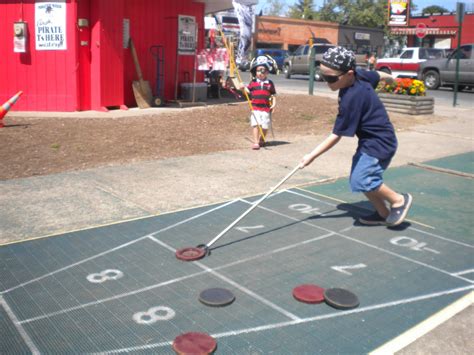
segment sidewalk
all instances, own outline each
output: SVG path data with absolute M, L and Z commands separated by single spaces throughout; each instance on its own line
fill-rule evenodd
M 119 166 L 97 168 L 88 170 L 4 181 L 0 181 L 0 243 L 5 243 L 58 234 L 69 231 L 94 227 L 232 199 L 266 192 L 298 164 L 304 154 L 310 151 L 324 137 L 308 136 L 303 137 L 285 136 L 278 134 L 278 140 L 289 144 L 274 145 L 256 152 L 246 149 L 204 155 L 143 162 Z M 418 126 L 406 131 L 397 132 L 400 148 L 391 166 L 400 166 L 412 162 L 421 162 L 446 156 L 473 151 L 473 127 L 470 108 L 457 108 L 437 105 L 435 109 L 435 114 L 449 119 L 428 125 Z M 313 183 L 348 175 L 352 156 L 356 145 L 356 139 L 343 139 L 333 150 L 324 155 L 309 167 L 296 173 L 284 187 Z M 457 327 L 459 320 L 451 320 L 442 325 L 443 336 L 424 336 L 423 341 L 443 343 L 448 338 L 459 337 Z M 472 330 L 472 306 L 460 314 L 465 325 L 464 334 L 467 338 Z M 403 353 L 420 353 L 425 346 L 417 341 L 405 349 Z M 137 109 L 116 113 L 122 115 L 137 115 Z M 461 344 L 457 351 L 464 353 Z M 82 113 L 85 117 L 91 113 Z
M 155 161 L 148 161 L 131 164 L 4 181 L 0 181 L 0 222 L 0 243 L 22 240 L 49 235 L 163 213 L 265 192 L 298 164 L 302 157 L 324 138 L 315 136 L 285 136 L 277 132 L 277 141 L 286 143 L 267 147 L 257 152 L 245 149 Z M 469 109 L 446 106 L 436 106 L 436 114 L 450 119 L 396 133 L 399 140 L 399 149 L 391 166 L 405 165 L 410 162 L 421 162 L 472 150 L 473 127 Z M 338 145 L 307 168 L 294 175 L 287 184 L 293 186 L 342 177 L 348 175 L 352 156 L 356 145 L 356 139 L 342 139 Z M 97 115 L 109 115 L 156 114 L 157 109 L 110 112 Z M 94 112 L 70 113 L 76 117 L 90 117 Z

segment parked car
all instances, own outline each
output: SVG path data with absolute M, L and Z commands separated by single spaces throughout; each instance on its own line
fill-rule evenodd
M 291 75 L 296 74 L 304 74 L 309 75 L 310 69 L 310 46 L 307 44 L 298 47 L 295 52 L 288 56 L 284 61 L 283 71 L 286 78 L 291 78 Z M 315 49 L 315 80 L 321 81 L 322 79 L 320 73 L 320 63 L 322 59 L 322 55 L 330 48 L 334 48 L 335 46 L 331 44 L 318 43 L 313 45 Z
M 454 86 L 456 78 L 456 65 L 458 52 L 456 49 L 446 58 L 434 60 L 429 60 L 421 63 L 418 72 L 418 79 L 423 81 L 426 88 L 436 90 L 441 86 Z M 458 88 L 460 91 L 468 87 L 474 87 L 474 59 L 473 48 L 474 44 L 467 44 L 460 47 L 459 52 L 459 65 Z
M 422 62 L 432 59 L 445 58 L 447 53 L 444 49 L 434 48 L 428 48 L 410 47 L 404 49 L 398 57 L 378 59 L 375 68 L 377 70 L 385 72 L 395 77 L 405 77 L 416 78 L 419 67 Z

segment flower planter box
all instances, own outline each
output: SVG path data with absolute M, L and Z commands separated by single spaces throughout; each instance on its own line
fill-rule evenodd
M 418 96 L 414 96 L 394 94 L 379 93 L 378 95 L 385 107 L 387 111 L 394 112 L 403 113 L 413 115 L 434 114 L 434 97 Z

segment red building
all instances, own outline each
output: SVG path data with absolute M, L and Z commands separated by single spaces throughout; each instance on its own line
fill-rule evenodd
M 458 43 L 458 29 L 459 25 L 456 21 L 456 13 L 447 13 L 445 14 L 440 14 L 416 16 L 410 17 L 408 21 L 408 26 L 404 27 L 391 27 L 391 34 L 407 35 L 407 47 L 451 48 L 456 48 Z M 461 44 L 474 43 L 474 13 L 465 13 L 461 34 Z
M 0 0 L 0 104 L 22 89 L 24 94 L 14 107 L 15 110 L 30 111 L 58 111 L 103 110 L 114 107 L 136 106 L 131 82 L 138 79 L 128 43 L 129 36 L 134 41 L 144 78 L 152 84 L 152 90 L 156 90 L 155 83 L 157 66 L 155 58 L 150 53 L 150 46 L 159 45 L 164 47 L 163 64 L 163 86 L 165 99 L 174 99 L 175 88 L 179 83 L 192 80 L 194 55 L 177 55 L 178 15 L 191 16 L 195 18 L 198 36 L 197 49 L 203 48 L 204 13 L 232 7 L 231 1 L 198 0 L 58 0 L 39 2 L 32 0 Z M 198 73 L 198 81 L 202 81 L 202 74 Z

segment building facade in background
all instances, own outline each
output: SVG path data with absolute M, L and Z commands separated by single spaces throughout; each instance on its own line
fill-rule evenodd
M 369 52 L 374 52 L 381 53 L 383 48 L 384 40 L 383 30 L 379 28 L 370 28 L 354 26 L 347 26 L 330 22 L 306 20 L 278 17 L 263 16 L 257 16 L 254 37 L 254 48 L 278 48 L 293 51 L 299 46 L 306 43 L 311 39 L 325 40 L 329 43 L 345 46 L 358 54 L 365 54 Z
M 457 47 L 458 43 L 462 45 L 467 44 L 474 43 L 474 13 L 471 11 L 464 13 L 461 32 L 461 37 L 459 31 L 459 25 L 456 12 L 431 14 L 411 15 L 407 14 L 406 21 L 397 22 L 389 23 L 390 31 L 391 35 L 398 36 L 399 40 L 387 40 L 384 52 L 386 56 L 392 56 L 398 52 L 404 47 L 419 47 L 430 48 L 453 49 Z M 389 20 L 391 15 L 389 11 Z

